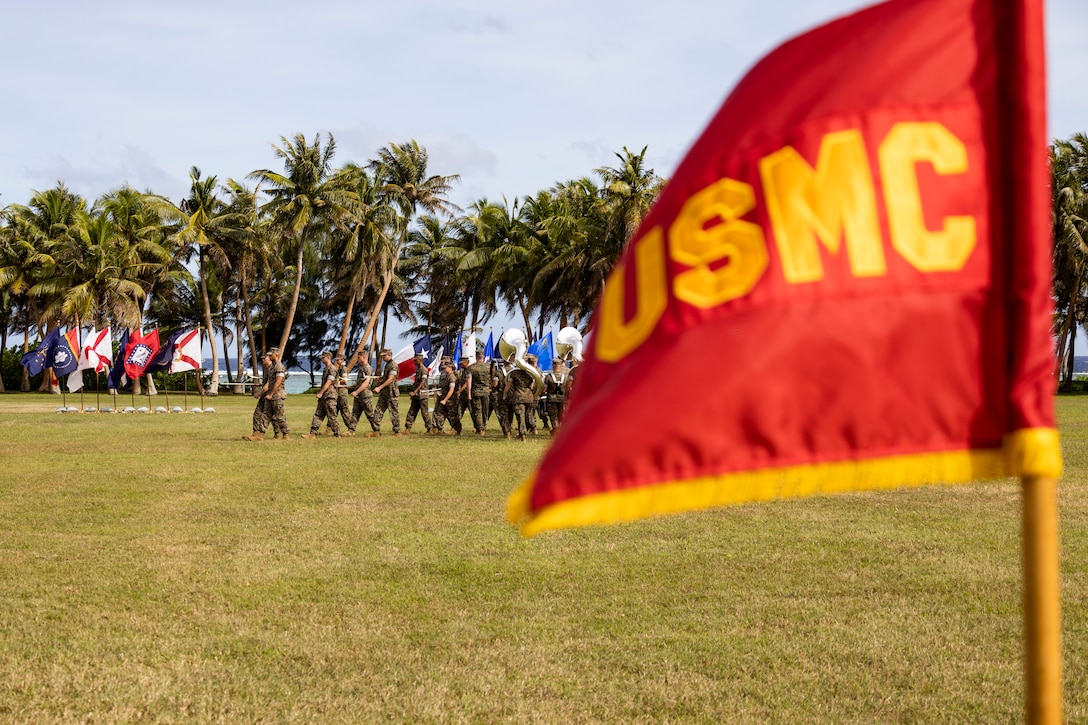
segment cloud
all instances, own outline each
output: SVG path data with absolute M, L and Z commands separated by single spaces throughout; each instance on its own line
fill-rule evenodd
M 60 154 L 39 157 L 23 164 L 23 175 L 32 190 L 41 191 L 53 187 L 58 182 L 62 182 L 75 192 L 92 201 L 110 190 L 127 185 L 141 191 L 149 190 L 173 198 L 180 198 L 188 188 L 187 180 L 170 174 L 145 151 L 137 146 L 126 144 L 109 152 L 99 152 L 85 159 L 75 160 Z M 27 199 L 33 191 L 27 190 Z

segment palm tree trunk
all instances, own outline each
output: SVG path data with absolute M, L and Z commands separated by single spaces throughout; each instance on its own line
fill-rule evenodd
M 241 382 L 244 378 L 245 373 L 244 358 L 244 347 L 243 334 L 244 322 L 242 318 L 241 308 L 242 304 L 240 288 L 236 290 L 236 319 L 235 328 L 236 344 L 237 366 L 236 379 Z
M 388 308 L 384 308 L 382 312 L 382 318 L 383 320 L 381 337 L 382 343 L 382 348 L 386 347 L 386 343 L 388 327 L 389 312 Z
M 525 327 L 525 331 L 527 335 L 531 334 L 532 327 L 530 317 L 528 306 L 521 296 L 515 296 L 524 320 Z
M 383 286 L 368 316 L 368 322 L 355 353 L 356 358 L 361 354 L 366 341 L 375 331 L 375 326 L 378 316 L 384 305 L 386 297 L 396 270 L 396 263 L 399 259 L 403 241 L 397 244 L 390 267 L 383 275 Z M 384 347 L 385 336 L 383 331 L 382 338 L 382 346 Z
M 204 309 L 204 317 L 205 327 L 210 337 L 210 347 L 212 358 L 212 366 L 210 383 L 206 394 L 210 396 L 218 396 L 218 384 L 219 362 L 214 339 L 214 329 L 211 316 L 210 301 L 207 286 L 204 265 L 204 251 L 201 247 L 200 254 L 200 285 Z
M 258 367 L 259 357 L 255 339 L 252 327 L 252 321 L 245 269 L 244 264 L 241 271 L 241 281 L 240 283 L 243 303 L 242 312 L 250 350 L 253 375 L 255 379 L 259 379 L 259 371 Z
M 30 316 L 29 305 L 27 305 L 24 311 L 24 317 L 23 354 L 25 355 L 29 350 L 29 345 L 30 325 L 29 318 Z M 20 387 L 20 392 L 29 392 L 30 388 L 29 381 L 29 372 L 25 366 L 23 366 Z
M 347 342 L 348 335 L 350 328 L 356 296 L 354 288 L 350 294 L 345 313 L 344 322 L 337 352 L 338 355 L 343 355 Z M 353 362 L 348 368 L 353 366 Z
M 6 320 L 5 323 L 0 330 L 0 371 L 3 367 L 3 358 L 6 353 L 6 343 L 8 334 Z M 0 374 L 0 392 L 5 392 L 5 389 L 3 381 L 2 374 Z
M 279 346 L 281 351 L 285 351 L 290 334 L 299 299 L 303 275 L 304 250 L 308 233 L 309 225 L 306 225 L 301 231 L 298 238 L 299 245 L 296 264 L 296 277 L 291 301 L 288 310 L 284 329 Z

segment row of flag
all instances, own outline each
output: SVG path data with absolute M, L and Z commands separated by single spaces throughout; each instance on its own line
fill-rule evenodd
M 429 337 L 424 336 L 394 353 L 393 360 L 398 366 L 399 379 L 409 378 L 415 374 L 414 355 L 423 353 L 424 363 L 430 376 L 437 375 L 440 362 L 446 350 L 451 349 L 448 339 L 434 348 Z M 554 357 L 554 347 L 553 334 L 550 332 L 528 346 L 527 352 L 537 357 L 538 367 L 542 370 L 550 370 Z M 466 335 L 459 333 L 452 347 L 451 357 L 455 362 L 466 356 L 474 361 L 479 342 L 474 331 Z M 484 360 L 489 361 L 497 358 L 494 334 L 489 332 L 483 351 Z
M 23 354 L 21 362 L 32 376 L 51 368 L 55 379 L 68 374 L 67 384 L 69 392 L 77 392 L 83 388 L 83 370 L 91 369 L 98 373 L 108 370 L 108 387 L 118 389 L 144 374 L 156 372 L 184 372 L 201 368 L 201 341 L 199 329 L 180 330 L 171 334 L 165 344 L 160 344 L 158 329 L 145 334 L 138 330 L 125 331 L 114 357 L 112 332 L 109 327 L 99 330 L 92 327 L 80 340 L 80 330 L 74 327 L 63 333 L 58 326 L 49 332 L 36 350 Z

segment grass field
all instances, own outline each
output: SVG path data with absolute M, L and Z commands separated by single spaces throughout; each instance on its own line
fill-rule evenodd
M 0 721 L 29 722 L 750 722 L 1016 722 L 1022 713 L 1019 494 L 1017 482 L 848 495 L 743 506 L 612 527 L 556 532 L 524 540 L 503 519 L 505 497 L 532 467 L 547 442 L 422 436 L 245 442 L 253 401 L 228 395 L 209 402 L 218 412 L 205 415 L 57 415 L 58 396 L 6 394 L 0 405 Z M 1088 396 L 1057 400 L 1067 471 L 1061 490 L 1065 714 L 1069 723 L 1088 720 Z M 305 433 L 315 398 L 292 395 L 287 406 L 293 433 Z

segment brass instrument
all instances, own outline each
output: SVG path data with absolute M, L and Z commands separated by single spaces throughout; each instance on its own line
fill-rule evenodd
M 539 396 L 544 390 L 544 381 L 541 372 L 525 360 L 527 348 L 526 336 L 522 330 L 515 328 L 511 328 L 504 331 L 500 337 L 498 344 L 498 350 L 500 355 L 504 360 L 508 360 L 531 376 L 534 381 L 534 393 Z
M 581 333 L 575 328 L 567 326 L 561 329 L 556 336 L 555 350 L 559 357 L 565 360 L 572 360 L 579 363 L 583 362 L 583 342 Z

